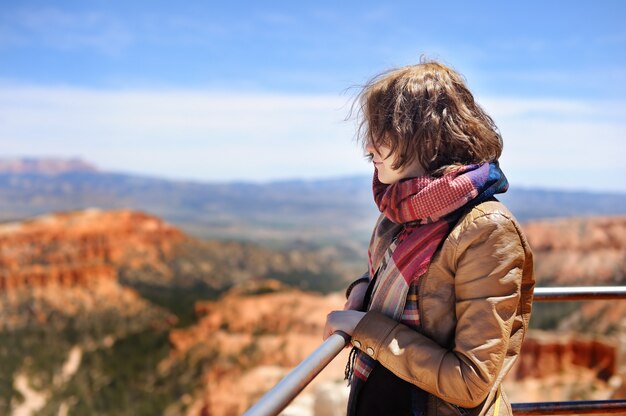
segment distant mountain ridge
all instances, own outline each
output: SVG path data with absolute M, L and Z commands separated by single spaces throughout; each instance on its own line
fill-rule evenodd
M 65 165 L 69 169 L 52 175 L 40 170 L 0 169 L 0 221 L 16 220 L 53 211 L 63 211 L 95 207 L 105 209 L 134 209 L 150 212 L 181 228 L 186 232 L 204 238 L 232 239 L 283 244 L 297 241 L 316 244 L 341 241 L 349 245 L 357 243 L 360 247 L 367 243 L 372 226 L 378 214 L 371 195 L 371 179 L 368 175 L 318 180 L 286 180 L 267 183 L 206 183 L 187 181 L 177 181 L 120 173 L 113 173 L 86 168 L 87 162 Z M 522 222 L 543 218 L 626 214 L 626 194 L 527 189 L 514 187 L 499 197 Z

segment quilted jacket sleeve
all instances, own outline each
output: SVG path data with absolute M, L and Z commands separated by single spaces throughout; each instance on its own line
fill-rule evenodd
M 376 312 L 368 312 L 355 329 L 352 340 L 363 350 L 399 377 L 448 402 L 464 407 L 476 407 L 484 401 L 500 373 L 509 345 L 512 328 L 519 302 L 525 254 L 518 231 L 511 219 L 499 213 L 489 213 L 472 220 L 456 239 L 449 241 L 453 246 L 449 261 L 454 281 L 454 298 L 450 308 L 451 320 L 456 316 L 456 326 L 451 345 L 445 346 L 440 345 L 427 336 Z M 428 310 L 420 312 L 427 314 Z

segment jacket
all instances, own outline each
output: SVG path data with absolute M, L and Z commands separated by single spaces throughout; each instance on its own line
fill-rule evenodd
M 427 415 L 493 415 L 497 403 L 499 416 L 512 415 L 512 410 L 500 387 L 501 382 L 518 357 L 530 317 L 534 282 L 532 254 L 526 239 L 513 215 L 499 202 L 494 200 L 479 204 L 462 217 L 453 228 L 433 258 L 428 270 L 418 281 L 418 305 L 422 327 L 416 331 L 378 312 L 368 311 L 356 327 L 352 337 L 353 344 L 376 360 L 398 377 L 417 386 L 429 394 L 427 401 Z

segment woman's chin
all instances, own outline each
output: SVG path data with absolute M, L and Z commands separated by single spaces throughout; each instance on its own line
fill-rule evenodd
M 379 174 L 378 175 L 378 181 L 382 183 L 383 184 L 389 185 L 391 183 L 387 180 L 386 180 L 384 176 Z

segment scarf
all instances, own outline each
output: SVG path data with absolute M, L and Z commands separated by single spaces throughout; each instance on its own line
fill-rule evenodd
M 460 217 L 472 207 L 508 189 L 508 183 L 497 162 L 475 165 L 466 165 L 441 177 L 425 176 L 407 179 L 388 185 L 380 183 L 375 169 L 373 183 L 374 200 L 382 214 L 374 228 L 368 251 L 370 285 L 373 285 L 367 310 L 376 311 L 415 329 L 420 326 L 416 295 L 407 302 L 408 290 L 425 274 L 434 255 Z M 351 388 L 347 414 L 354 414 L 358 392 L 377 363 L 373 358 L 355 348 L 352 355 L 356 354 L 351 369 L 349 361 L 347 375 Z

